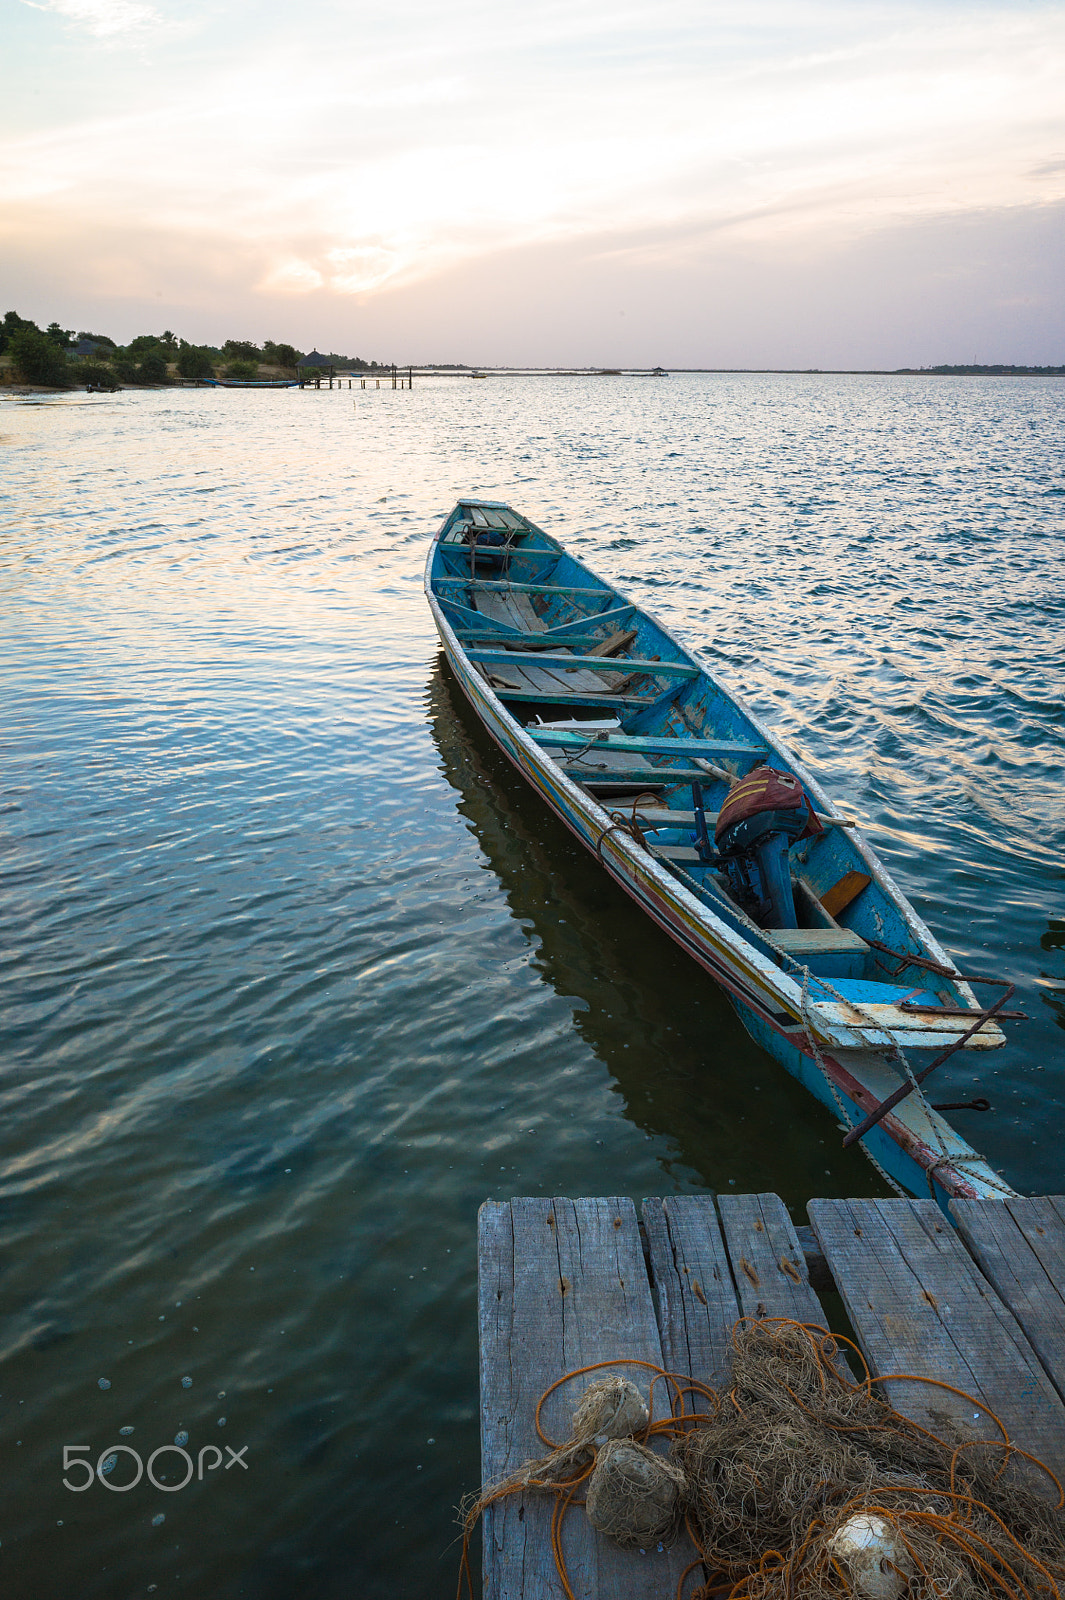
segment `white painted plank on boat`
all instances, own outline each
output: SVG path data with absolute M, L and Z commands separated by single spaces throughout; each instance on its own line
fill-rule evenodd
M 664 1362 L 670 1370 L 716 1387 L 727 1386 L 731 1332 L 740 1312 L 728 1256 L 712 1196 L 673 1196 L 645 1200 L 642 1210 Z M 696 1397 L 688 1397 L 687 1410 L 707 1409 Z
M 810 1284 L 803 1250 L 784 1202 L 776 1193 L 718 1196 L 718 1201 L 725 1241 L 743 1315 L 755 1318 L 783 1317 L 824 1326 L 827 1322 L 820 1302 Z
M 533 1427 L 536 1403 L 550 1384 L 566 1373 L 601 1360 L 637 1358 L 661 1365 L 662 1352 L 634 1209 L 628 1198 L 568 1199 L 527 1198 L 484 1203 L 479 1216 L 479 1282 L 482 1468 L 485 1481 L 498 1479 L 545 1451 Z M 528 1491 L 490 1507 L 484 1518 L 484 1600 L 562 1600 L 550 1546 L 551 1498 Z M 569 1575 L 575 1594 L 605 1600 L 646 1600 L 672 1592 L 693 1553 L 686 1539 L 667 1552 L 626 1553 L 595 1532 L 577 1508 L 566 1519 L 563 1536 Z M 543 1423 L 549 1436 L 559 1441 L 568 1437 L 570 1416 L 587 1378 L 554 1395 L 544 1408 Z M 638 1368 L 618 1367 L 647 1393 L 650 1375 Z M 668 1414 L 664 1397 L 658 1401 L 657 1415 Z
M 1065 1398 L 1065 1196 L 1017 1197 L 1013 1196 L 998 1200 L 953 1200 L 950 1207 L 962 1237 L 980 1268 L 1017 1319 L 1061 1397 Z
M 970 1257 L 957 1233 L 932 1200 L 811 1200 L 808 1215 L 873 1374 L 910 1373 L 940 1380 L 973 1395 L 975 1406 L 943 1388 L 916 1382 L 891 1382 L 882 1389 L 891 1403 L 923 1426 L 964 1440 L 998 1436 L 985 1412 L 989 1409 L 1001 1419 L 1015 1443 L 1046 1461 L 1060 1475 L 1065 1469 L 1065 1408 L 1020 1325 Z
M 868 1044 L 890 1043 L 890 1036 L 898 1036 L 908 1048 L 936 1048 L 965 1033 L 979 1013 L 974 1012 L 972 1018 L 935 1016 L 930 1013 L 906 1013 L 894 1005 L 875 1002 L 846 1002 L 823 1001 L 814 996 L 813 1005 L 818 1022 L 822 1026 L 868 1034 Z M 995 1049 L 1003 1044 L 1004 1036 L 993 1019 L 961 1047 L 967 1049 Z

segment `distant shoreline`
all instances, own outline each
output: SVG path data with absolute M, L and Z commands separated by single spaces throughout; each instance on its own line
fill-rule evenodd
M 451 377 L 462 379 L 476 375 L 480 377 L 669 377 L 673 375 L 794 376 L 864 376 L 940 378 L 945 377 L 1065 378 L 1065 365 L 1040 367 L 975 365 L 888 369 L 838 369 L 674 367 L 670 369 L 623 368 L 619 369 L 550 367 L 426 365 L 403 363 L 403 371 L 410 369 L 416 377 Z M 0 395 L 68 394 L 79 392 L 83 385 L 52 385 L 0 382 Z M 165 384 L 116 385 L 115 392 L 180 388 L 184 389 L 225 387 L 178 379 Z
M 854 375 L 901 376 L 1023 376 L 1052 377 L 1065 376 L 1065 366 L 976 365 L 889 369 L 825 369 L 672 367 L 668 370 L 636 368 L 611 369 L 481 365 L 476 367 L 413 365 L 414 374 L 467 376 L 473 373 L 512 376 L 646 376 L 682 374 L 836 376 Z

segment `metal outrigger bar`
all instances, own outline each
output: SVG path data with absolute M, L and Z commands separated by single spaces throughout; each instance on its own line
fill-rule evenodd
M 924 957 L 895 950 L 870 937 L 866 943 L 899 962 L 898 973 L 908 965 L 920 967 L 947 978 L 973 983 L 1002 985 L 1005 991 L 995 1002 L 976 1015 L 973 1024 L 930 1064 L 891 1094 L 845 1135 L 842 1144 L 846 1148 L 862 1138 L 902 1101 L 906 1098 L 988 1021 L 997 1016 L 1026 1019 L 1026 1013 L 1005 1013 L 1002 1009 L 1015 992 L 1017 986 L 1008 980 L 960 973 Z M 962 1008 L 942 1007 L 925 1007 L 908 1005 L 899 1008 L 943 1015 L 967 1015 L 972 1013 Z

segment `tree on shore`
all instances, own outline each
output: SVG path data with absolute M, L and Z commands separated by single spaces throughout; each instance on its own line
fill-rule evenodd
M 49 386 L 66 387 L 69 380 L 69 370 L 64 350 L 46 333 L 42 332 L 32 324 L 18 326 L 8 335 L 5 353 L 24 382 Z
M 141 334 L 122 347 L 108 335 L 85 332 L 74 333 L 53 320 L 45 330 L 11 310 L 0 319 L 0 355 L 30 382 L 57 383 L 91 381 L 83 376 L 84 359 L 72 354 L 68 366 L 65 358 L 77 341 L 97 347 L 84 353 L 92 364 L 110 364 L 111 375 L 125 384 L 155 384 L 168 382 L 167 365 L 176 363 L 183 379 L 209 379 L 223 363 L 255 365 L 262 362 L 295 376 L 302 353 L 291 344 L 265 340 L 261 348 L 248 340 L 228 339 L 222 347 L 190 344 L 168 329 L 159 334 Z M 388 365 L 333 353 L 325 358 L 331 365 L 369 372 L 386 372 Z M 12 339 L 22 332 L 31 336 L 19 342 L 20 356 L 17 363 L 11 348 Z
M 150 385 L 163 384 L 169 382 L 168 364 L 165 355 L 157 351 L 149 351 L 139 364 L 136 370 L 136 382 Z
M 268 364 L 294 371 L 301 357 L 301 352 L 291 345 L 286 343 L 277 343 L 268 340 L 263 343 L 263 359 Z
M 19 316 L 17 312 L 10 310 L 4 316 L 0 326 L 0 355 L 7 350 L 12 335 L 22 327 L 35 328 L 35 324 Z
M 183 379 L 194 381 L 203 381 L 214 377 L 214 368 L 210 352 L 205 348 L 184 343 L 177 356 L 178 372 Z

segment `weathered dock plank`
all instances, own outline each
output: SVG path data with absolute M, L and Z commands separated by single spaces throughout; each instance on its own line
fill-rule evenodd
M 602 1360 L 636 1358 L 662 1365 L 662 1352 L 634 1208 L 629 1199 L 531 1199 L 484 1203 L 479 1217 L 479 1300 L 481 1363 L 482 1474 L 486 1482 L 503 1477 L 529 1459 L 546 1453 L 532 1422 L 538 1399 L 553 1381 L 569 1372 Z M 551 1553 L 551 1498 L 533 1492 L 506 1498 L 488 1509 L 483 1520 L 485 1600 L 560 1600 L 563 1594 Z M 630 1553 L 597 1535 L 580 1512 L 575 1510 L 566 1520 L 562 1538 L 573 1592 L 603 1600 L 642 1600 L 672 1592 L 693 1551 L 686 1540 L 667 1552 Z M 550 1398 L 541 1419 L 548 1436 L 560 1442 L 569 1436 L 570 1416 L 584 1385 L 578 1380 Z M 646 1392 L 651 1374 L 619 1365 Z M 656 1414 L 668 1416 L 668 1402 L 660 1384 L 656 1396 Z
M 774 1192 L 754 1195 L 720 1195 L 718 1205 L 743 1315 L 756 1318 L 781 1317 L 824 1325 L 826 1320 L 819 1300 L 810 1285 L 804 1252 L 784 1202 Z
M 961 1235 L 979 1267 L 1017 1319 L 1061 1397 L 1065 1400 L 1065 1196 L 1015 1197 L 995 1201 L 955 1200 L 950 1205 Z
M 926 1374 L 974 1395 L 977 1407 L 944 1389 L 921 1383 L 891 1382 L 882 1391 L 895 1407 L 927 1428 L 962 1438 L 995 1438 L 996 1431 L 983 1412 L 988 1408 L 1000 1418 L 1015 1443 L 1046 1461 L 1059 1475 L 1065 1468 L 1065 1409 L 1020 1326 L 971 1259 L 958 1235 L 931 1200 L 811 1200 L 808 1213 L 872 1373 Z
M 646 1199 L 642 1208 L 664 1363 L 671 1370 L 718 1388 L 727 1380 L 731 1329 L 741 1313 L 728 1257 L 712 1197 L 675 1196 L 664 1199 Z M 706 1408 L 693 1395 L 686 1400 L 686 1409 L 699 1411 Z
M 783 1317 L 823 1324 L 826 1316 L 810 1285 L 804 1253 L 783 1201 L 773 1193 L 751 1196 L 719 1196 L 717 1204 L 709 1196 L 679 1196 L 645 1201 L 642 1212 L 664 1357 L 671 1370 L 688 1374 L 715 1387 L 728 1386 L 732 1328 L 739 1317 Z

